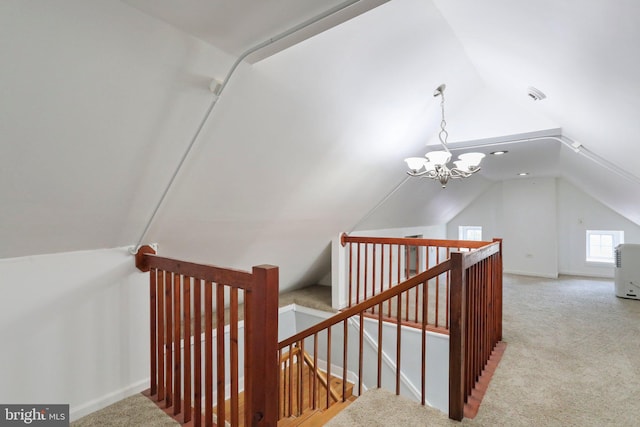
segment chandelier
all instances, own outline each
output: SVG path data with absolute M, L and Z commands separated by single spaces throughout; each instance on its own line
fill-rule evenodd
M 438 135 L 443 150 L 437 151 L 431 151 L 426 153 L 424 157 L 413 157 L 405 159 L 410 170 L 406 173 L 411 176 L 429 178 L 438 180 L 441 184 L 444 189 L 450 178 L 466 178 L 480 170 L 479 164 L 485 156 L 483 153 L 465 153 L 458 156 L 458 160 L 453 162 L 455 166 L 451 167 L 447 166 L 452 156 L 447 146 L 448 133 L 446 130 L 446 125 L 444 107 L 444 92 L 446 85 L 442 84 L 434 91 L 434 97 L 441 96 L 441 108 L 442 118 Z

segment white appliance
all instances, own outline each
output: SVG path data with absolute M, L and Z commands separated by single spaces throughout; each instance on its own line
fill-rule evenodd
M 640 299 L 640 244 L 619 244 L 615 249 L 616 260 L 615 275 L 615 292 L 617 297 L 635 299 Z

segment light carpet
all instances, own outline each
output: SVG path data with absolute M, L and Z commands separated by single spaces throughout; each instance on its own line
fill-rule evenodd
M 613 281 L 567 277 L 556 280 L 505 275 L 503 337 L 508 345 L 475 419 L 464 419 L 463 424 L 483 426 L 640 426 L 640 405 L 637 400 L 640 389 L 640 301 L 615 298 Z M 326 425 L 333 427 L 350 426 L 447 426 L 457 424 L 441 414 L 383 390 L 366 393 Z

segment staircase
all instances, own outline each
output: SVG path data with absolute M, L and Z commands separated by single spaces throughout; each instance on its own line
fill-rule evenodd
M 353 393 L 353 384 L 349 382 L 343 384 L 343 379 L 332 375 L 328 382 L 326 373 L 318 369 L 314 369 L 313 359 L 305 352 L 296 347 L 289 353 L 284 354 L 281 358 L 279 408 L 280 419 L 277 427 L 312 426 L 322 426 L 356 399 Z M 244 426 L 244 392 L 238 395 L 238 413 L 239 426 Z M 231 413 L 231 399 L 225 401 L 225 414 Z M 213 407 L 213 413 L 217 414 L 217 407 Z M 344 399 L 342 396 L 344 390 Z

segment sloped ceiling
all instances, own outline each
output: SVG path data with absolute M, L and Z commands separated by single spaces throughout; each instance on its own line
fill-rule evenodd
M 263 263 L 280 265 L 282 288 L 317 282 L 329 270 L 329 242 L 342 230 L 445 224 L 496 180 L 513 179 L 519 170 L 535 176 L 561 176 L 639 224 L 640 214 L 633 195 L 640 195 L 638 130 L 640 57 L 634 54 L 639 32 L 640 6 L 629 0 L 612 5 L 605 1 L 540 2 L 415 0 L 364 1 L 297 40 L 241 64 L 221 95 L 142 241 L 159 243 L 164 254 L 241 268 Z M 213 98 L 208 88 L 212 78 L 223 80 L 239 53 L 320 13 L 318 1 L 181 2 L 132 0 L 94 3 L 79 0 L 35 1 L 6 0 L 0 3 L 0 125 L 2 141 L 0 145 L 0 258 L 136 244 Z M 423 154 L 437 141 L 440 107 L 432 91 L 446 82 L 447 124 L 454 152 L 473 146 L 488 153 L 500 144 L 510 155 L 487 158 L 480 173 L 464 182 L 451 182 L 444 191 L 435 181 L 405 180 L 403 158 Z M 560 136 L 583 145 L 595 158 L 628 171 L 623 178 L 547 136 Z M 529 85 L 544 91 L 548 99 L 533 102 L 527 95 Z M 327 9 L 343 3 L 321 2 Z

